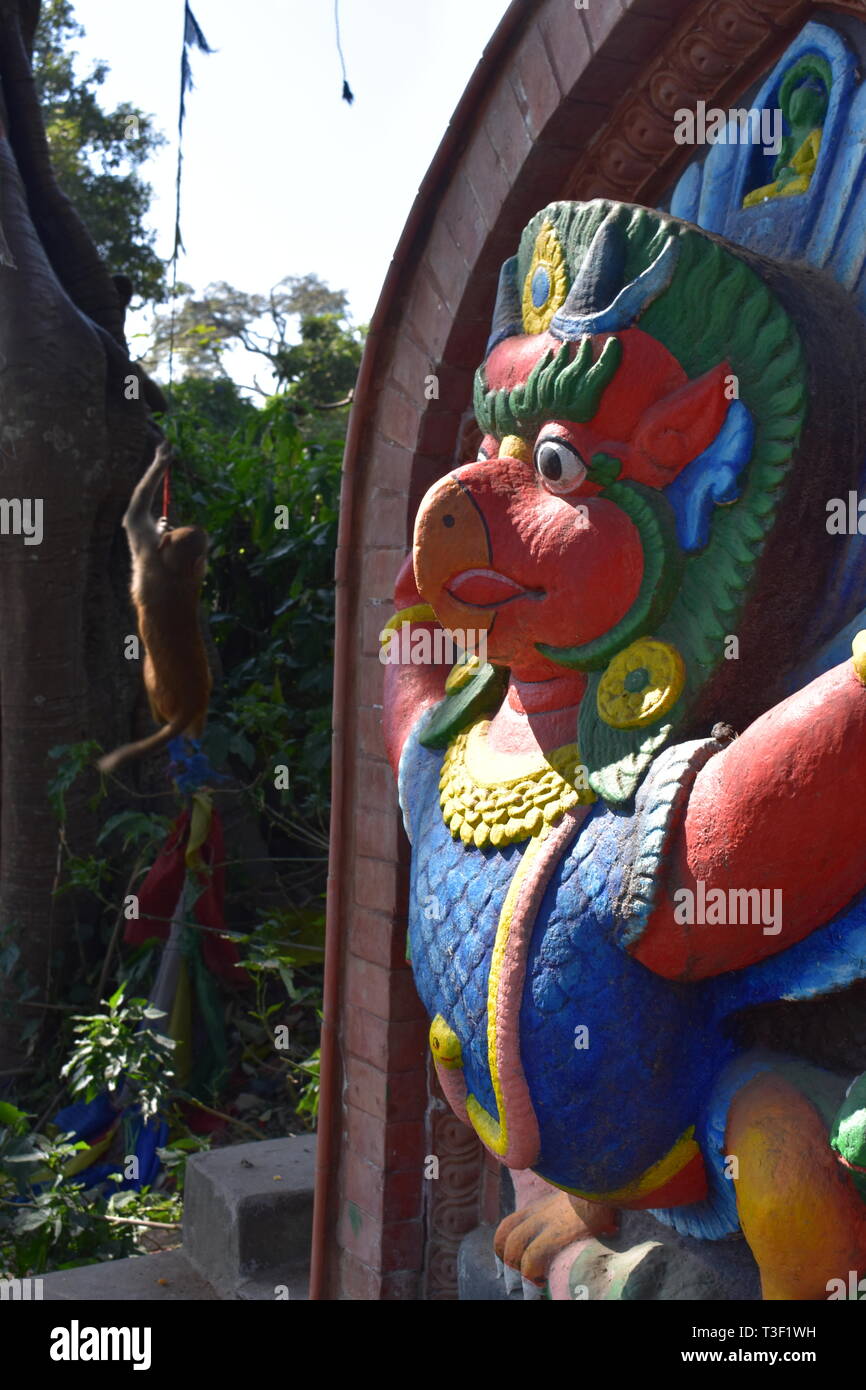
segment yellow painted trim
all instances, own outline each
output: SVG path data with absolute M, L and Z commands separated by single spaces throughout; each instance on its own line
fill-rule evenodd
M 463 660 L 457 662 L 452 668 L 445 682 L 445 693 L 450 695 L 465 687 L 478 673 L 481 668 L 481 663 L 479 658 L 476 654 L 472 653 L 466 655 Z
M 668 1154 L 630 1183 L 614 1191 L 601 1193 L 581 1190 L 555 1183 L 550 1184 L 570 1194 L 590 1200 L 614 1203 L 644 1196 L 663 1187 L 688 1165 L 701 1150 L 694 1138 L 694 1126 L 690 1126 L 678 1139 Z
M 494 1118 L 470 1093 L 466 1098 L 466 1110 L 472 1124 L 484 1144 L 498 1155 L 503 1156 L 508 1150 L 508 1129 L 497 1057 L 497 1016 L 500 980 L 506 957 L 515 908 L 524 880 L 535 862 L 550 829 L 546 825 L 530 842 L 512 879 L 500 914 L 492 956 L 488 987 L 487 1012 L 488 1065 L 499 1118 Z
M 406 622 L 437 621 L 433 608 L 428 604 L 419 604 L 401 610 L 386 622 L 380 633 L 380 644 L 385 645 L 390 639 L 384 635 L 398 629 Z

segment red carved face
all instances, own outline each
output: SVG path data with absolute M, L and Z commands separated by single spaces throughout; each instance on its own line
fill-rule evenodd
M 717 435 L 727 409 L 721 380 L 724 364 L 693 383 L 668 351 L 638 328 L 618 334 L 624 355 L 593 419 L 585 423 L 547 418 L 528 437 L 484 438 L 480 458 L 439 480 L 423 498 L 415 524 L 414 565 L 418 590 L 446 628 L 486 630 L 488 658 L 524 680 L 540 680 L 563 670 L 535 649 L 538 643 L 560 646 L 582 645 L 603 635 L 624 617 L 637 597 L 643 574 L 643 553 L 636 525 L 586 477 L 593 455 L 602 452 L 621 461 L 623 476 L 657 488 L 668 482 Z M 490 389 L 510 389 L 525 380 L 545 349 L 561 345 L 545 335 L 508 338 L 492 351 L 485 368 Z M 609 334 L 592 342 L 597 358 Z

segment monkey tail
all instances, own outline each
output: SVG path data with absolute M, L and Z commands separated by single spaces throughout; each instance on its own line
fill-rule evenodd
M 123 745 L 100 758 L 96 764 L 101 773 L 111 773 L 127 762 L 163 747 L 184 732 L 193 723 L 189 713 L 185 713 L 147 738 Z

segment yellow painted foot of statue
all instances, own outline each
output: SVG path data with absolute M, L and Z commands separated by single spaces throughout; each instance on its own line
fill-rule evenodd
M 494 1237 L 494 1250 L 509 1292 L 521 1286 L 525 1300 L 542 1298 L 547 1290 L 548 1275 L 553 1261 L 569 1247 L 579 1247 L 581 1243 L 596 1236 L 615 1233 L 618 1228 L 617 1212 L 612 1208 L 574 1198 L 559 1190 L 548 1188 L 546 1194 L 536 1198 L 501 1222 Z

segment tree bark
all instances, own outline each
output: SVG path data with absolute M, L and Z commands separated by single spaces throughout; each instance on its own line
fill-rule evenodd
M 142 393 L 126 389 L 137 371 L 131 364 L 123 334 L 123 304 L 82 223 L 54 179 L 29 62 L 38 5 L 31 0 L 0 0 L 0 495 L 4 499 L 42 499 L 44 521 L 41 543 L 26 545 L 22 534 L 0 534 L 0 935 L 21 949 L 17 972 L 0 985 L 0 1069 L 20 1063 L 20 1024 L 14 1004 L 27 980 L 42 992 L 58 972 L 58 954 L 72 909 L 65 897 L 51 903 L 59 831 L 46 789 L 54 766 L 47 755 L 53 746 L 96 737 L 109 747 L 123 738 L 136 692 L 135 673 L 123 671 L 122 639 L 133 628 L 126 596 L 126 555 L 119 523 L 128 497 L 157 437 Z M 87 803 L 96 783 L 72 791 L 66 803 L 77 855 L 91 851 L 96 827 Z

